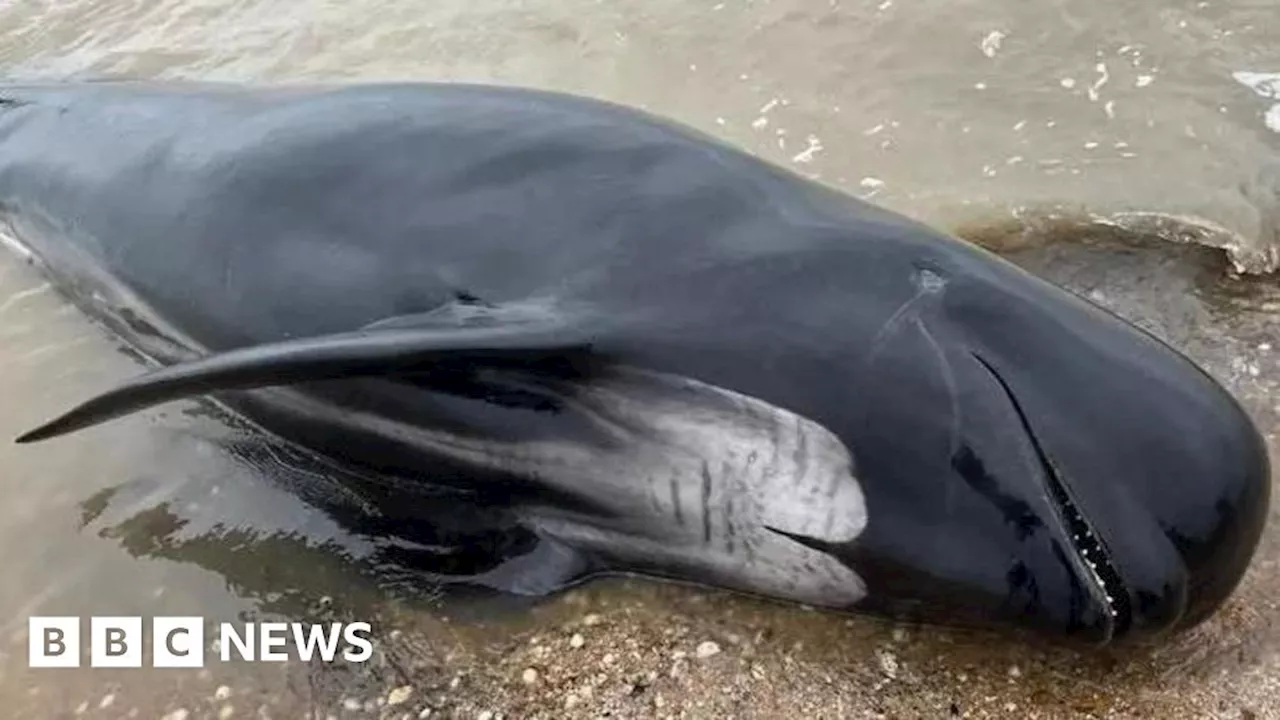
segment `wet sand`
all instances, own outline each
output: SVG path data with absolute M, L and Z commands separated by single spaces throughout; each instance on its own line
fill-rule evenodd
M 1065 2 L 1029 6 L 1007 0 L 978 3 L 599 3 L 293 3 L 286 12 L 267 2 L 17 3 L 0 9 L 0 73 L 20 77 L 102 74 L 244 80 L 437 78 L 507 81 L 573 90 L 636 104 L 676 117 L 845 190 L 959 232 L 1153 330 L 1202 364 L 1243 400 L 1274 446 L 1280 415 L 1280 281 L 1268 275 L 1234 276 L 1232 262 L 1265 271 L 1276 248 L 1279 137 L 1264 124 L 1271 102 L 1230 76 L 1239 70 L 1280 71 L 1274 10 L 1259 1 L 1113 8 Z M 6 621 L 0 652 L 0 717 L 34 718 L 771 717 L 1280 718 L 1277 612 L 1280 531 L 1271 523 L 1247 578 L 1227 607 L 1201 627 L 1164 645 L 1085 654 L 1026 638 L 898 625 L 633 579 L 595 583 L 533 607 L 452 615 L 409 572 L 381 563 L 376 541 L 353 536 L 317 509 L 340 491 L 321 468 L 251 437 L 197 403 L 176 403 L 44 446 L 1 445 L 0 608 Z M 34 670 L 26 668 L 26 617 L 32 614 L 202 615 L 215 623 L 247 618 L 371 620 L 378 651 L 370 664 L 211 664 L 204 670 Z M 0 437 L 9 437 L 141 368 L 19 261 L 0 252 Z

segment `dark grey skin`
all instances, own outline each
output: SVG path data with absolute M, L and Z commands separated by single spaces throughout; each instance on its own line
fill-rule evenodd
M 478 515 L 531 541 L 467 547 L 475 567 L 450 570 L 457 580 L 538 596 L 603 573 L 639 573 L 827 607 L 940 622 L 1026 626 L 1096 644 L 1187 628 L 1214 612 L 1236 587 L 1259 541 L 1271 492 L 1265 442 L 1235 399 L 1188 359 L 1128 323 L 976 247 L 783 170 L 679 125 L 603 102 L 525 89 L 420 83 L 319 89 L 105 83 L 0 89 L 0 207 L 20 241 L 70 299 L 160 366 L 20 438 L 39 441 L 177 398 L 208 395 L 276 436 L 355 468 L 399 481 L 378 508 L 390 533 L 433 535 L 430 487 L 448 486 L 470 493 Z

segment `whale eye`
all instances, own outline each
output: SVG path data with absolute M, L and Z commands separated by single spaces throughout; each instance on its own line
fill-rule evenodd
M 918 267 L 912 280 L 922 293 L 927 293 L 931 294 L 940 292 L 945 288 L 947 281 L 943 275 L 934 269 L 926 267 Z

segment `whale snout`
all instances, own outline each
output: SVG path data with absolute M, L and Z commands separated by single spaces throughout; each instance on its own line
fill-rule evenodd
M 984 309 L 982 328 L 970 341 L 1009 397 L 1040 470 L 1027 480 L 1045 489 L 1050 517 L 1060 528 L 1062 553 L 1074 568 L 1081 588 L 1075 613 L 1063 607 L 1069 626 L 1098 625 L 1099 636 L 1113 639 L 1156 635 L 1193 626 L 1217 610 L 1237 587 L 1256 549 L 1268 514 L 1271 482 L 1267 445 L 1246 410 L 1217 380 L 1170 346 L 1084 301 L 1051 306 L 1022 303 Z M 1105 614 L 1102 624 L 1088 621 Z
M 1218 609 L 1237 587 L 1257 547 L 1268 512 L 1271 483 L 1267 445 L 1244 408 L 1220 383 L 1175 349 L 1102 309 L 1014 268 L 986 263 L 968 274 L 940 269 L 936 281 L 877 310 L 888 319 L 858 367 L 855 411 L 843 416 L 841 431 L 854 453 L 868 508 L 867 526 L 854 543 L 833 550 L 865 580 L 868 594 L 859 609 L 951 625 L 1015 625 L 1095 644 L 1164 634 L 1194 625 Z
M 1176 503 L 1161 509 L 1167 536 L 1179 551 L 1188 571 L 1185 609 L 1175 627 L 1179 629 L 1188 628 L 1204 620 L 1222 605 L 1239 584 L 1254 554 L 1268 516 L 1272 481 L 1267 445 L 1248 418 L 1236 407 L 1222 413 L 1228 416 L 1223 428 L 1205 441 L 1218 447 L 1216 460 L 1204 464 L 1199 483 L 1217 490 L 1210 498 L 1212 513 L 1205 504 L 1183 505 Z
M 1182 357 L 1153 345 L 1130 373 L 1113 371 L 1090 387 L 1078 376 L 1074 394 L 1065 383 L 1055 392 L 1028 390 L 1021 401 L 1046 459 L 1046 473 L 1058 507 L 1073 529 L 1072 542 L 1091 558 L 1088 577 L 1100 588 L 1113 619 L 1115 636 L 1157 634 L 1194 625 L 1218 609 L 1238 585 L 1258 544 L 1265 522 L 1270 495 L 1270 464 L 1265 442 L 1243 408 L 1221 386 Z

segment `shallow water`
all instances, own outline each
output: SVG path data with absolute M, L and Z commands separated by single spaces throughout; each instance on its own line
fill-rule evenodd
M 10 0 L 0 6 L 0 75 L 21 79 L 107 75 L 252 81 L 434 79 L 496 81 L 563 89 L 618 100 L 680 119 L 814 177 L 1008 252 L 1015 260 L 1136 320 L 1190 354 L 1242 398 L 1272 441 L 1280 419 L 1280 288 L 1271 277 L 1234 278 L 1232 269 L 1268 270 L 1280 244 L 1280 133 L 1269 125 L 1280 112 L 1280 18 L 1269 1 L 1158 3 L 877 1 L 633 2 L 570 0 L 439 2 Z M 232 707 L 233 717 L 415 716 L 428 705 L 440 716 L 474 717 L 483 710 L 542 716 L 791 716 L 1019 716 L 1034 707 L 1045 716 L 1280 717 L 1277 609 L 1280 530 L 1269 531 L 1237 599 L 1200 630 L 1167 647 L 1091 659 L 987 637 L 899 628 L 639 581 L 599 583 L 541 607 L 475 623 L 442 617 L 428 591 L 380 561 L 386 548 L 350 534 L 318 508 L 341 497 L 326 470 L 246 435 L 196 403 L 179 403 L 50 443 L 24 448 L 0 442 L 0 598 L 0 717 L 89 717 L 156 717 L 180 707 L 201 718 Z M 26 616 L 33 614 L 202 615 L 217 623 L 246 615 L 298 618 L 355 617 L 374 621 L 381 655 L 364 666 L 218 664 L 203 671 L 26 670 Z M 0 437 L 9 437 L 138 370 L 139 366 L 11 253 L 0 253 Z M 726 649 L 706 663 L 675 672 L 697 643 L 710 638 Z M 585 635 L 581 656 L 539 653 L 576 632 Z M 390 686 L 414 685 L 409 702 L 379 706 Z M 612 639 L 624 644 L 612 664 L 588 652 Z M 520 672 L 536 665 L 545 679 L 526 686 Z

